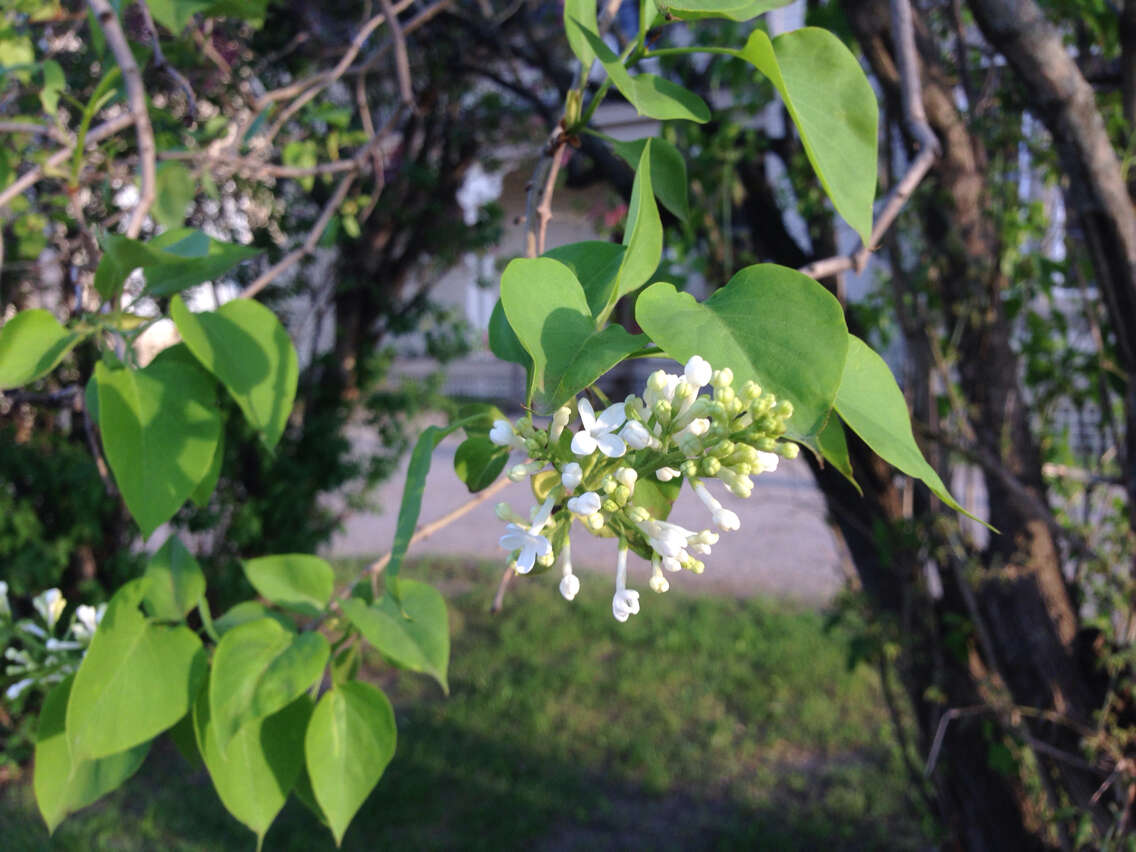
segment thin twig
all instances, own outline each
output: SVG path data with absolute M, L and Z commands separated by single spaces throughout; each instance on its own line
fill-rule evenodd
M 122 71 L 128 104 L 136 130 L 138 142 L 140 179 L 139 198 L 125 232 L 127 238 L 137 238 L 155 198 L 156 176 L 156 147 L 140 72 L 120 22 L 108 0 L 88 0 L 88 4 L 103 30 L 107 43 Z
M 100 478 L 108 496 L 115 496 L 116 492 L 109 470 L 100 448 L 95 433 L 95 426 L 86 403 L 85 393 L 78 393 L 75 398 L 81 406 L 86 440 Z
M 68 160 L 73 154 L 75 144 L 69 144 L 52 155 L 41 165 L 34 167 L 22 175 L 0 193 L 0 210 L 4 209 L 11 201 Z M 109 120 L 88 133 L 86 139 L 87 144 L 94 144 L 134 124 L 134 119 L 128 112 Z
M 801 267 L 799 271 L 819 280 L 851 269 L 861 273 L 875 249 L 940 153 L 941 147 L 927 120 L 923 104 L 918 59 L 915 45 L 913 20 L 909 0 L 890 0 L 893 35 L 901 87 L 901 96 L 905 122 L 920 151 L 888 198 L 880 212 L 867 242 L 851 254 L 831 257 Z
M 56 142 L 63 145 L 70 145 L 74 142 L 68 135 L 58 128 L 52 125 L 23 121 L 0 121 L 0 133 L 24 133 L 47 136 Z
M 172 65 L 167 60 L 161 48 L 158 31 L 147 4 L 144 0 L 137 0 L 137 5 L 141 12 L 146 27 L 149 34 L 153 53 L 152 58 L 155 69 L 164 73 L 183 91 L 187 99 L 187 108 L 190 118 L 196 118 L 197 110 L 195 94 L 187 79 Z
M 394 45 L 395 57 L 395 64 L 401 99 L 405 105 L 412 106 L 414 102 L 414 96 L 411 77 L 409 58 L 404 35 L 396 13 L 392 7 L 390 0 L 380 0 L 380 6 L 387 19 Z
M 504 599 L 506 592 L 511 580 L 516 573 L 512 563 L 509 563 L 506 567 L 503 572 L 493 601 L 490 610 L 494 614 L 500 612 L 503 607 Z
M 526 256 L 532 258 L 543 253 L 548 221 L 551 219 L 551 198 L 554 191 L 562 148 L 567 143 L 559 125 L 552 133 L 542 150 L 527 188 L 525 220 L 526 236 Z

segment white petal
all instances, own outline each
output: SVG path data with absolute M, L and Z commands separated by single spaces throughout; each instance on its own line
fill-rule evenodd
M 617 436 L 609 434 L 598 435 L 594 440 L 604 455 L 610 458 L 617 458 L 621 457 L 626 453 L 627 447 L 623 440 Z
M 594 492 L 586 492 L 567 501 L 567 508 L 575 514 L 584 515 L 590 515 L 599 511 L 602 505 L 601 497 Z
M 581 398 L 578 403 L 578 411 L 583 428 L 587 431 L 590 431 L 595 427 L 596 421 L 593 408 L 587 398 Z
M 608 407 L 599 417 L 597 422 L 604 430 L 609 432 L 614 430 L 624 423 L 626 419 L 625 408 L 625 404 L 621 402 Z
M 574 454 L 581 456 L 589 456 L 594 453 L 597 448 L 597 443 L 590 433 L 586 431 L 576 432 L 571 443 L 571 449 Z
M 521 550 L 516 561 L 515 569 L 517 573 L 526 574 L 531 571 L 537 555 L 535 547 L 527 546 Z
M 519 531 L 505 533 L 499 540 L 499 546 L 506 550 L 517 550 L 525 547 L 529 541 L 529 537 L 526 533 Z
M 704 359 L 701 356 L 695 355 L 686 363 L 684 372 L 685 378 L 692 384 L 699 388 L 709 383 L 711 379 L 713 372 L 711 365 Z
M 580 484 L 583 476 L 583 472 L 581 467 L 578 463 L 572 462 L 564 466 L 561 477 L 561 483 L 567 490 L 572 491 Z
M 650 443 L 650 434 L 642 424 L 636 421 L 628 421 L 619 434 L 633 450 L 640 450 L 646 448 Z

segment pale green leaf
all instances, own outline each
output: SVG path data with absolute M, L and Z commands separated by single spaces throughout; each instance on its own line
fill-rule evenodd
M 183 619 L 195 606 L 200 597 L 205 593 L 206 581 L 200 566 L 176 535 L 171 535 L 149 561 L 145 573 L 149 580 L 143 604 L 149 614 L 158 620 L 175 621 Z
M 509 324 L 533 361 L 529 397 L 537 413 L 551 413 L 644 344 L 642 335 L 632 335 L 616 324 L 597 331 L 582 287 L 565 265 L 549 258 L 515 259 L 506 269 L 501 280 L 501 299 Z
M 304 745 L 305 762 L 313 793 L 338 845 L 355 814 L 378 782 L 395 752 L 396 732 L 394 713 L 389 701 L 381 691 L 368 683 L 353 681 L 330 690 L 319 701 L 308 724 Z
M 66 816 L 90 804 L 118 787 L 136 772 L 143 762 L 150 748 L 149 740 L 122 752 L 97 759 L 72 761 L 65 731 L 66 710 L 74 678 L 68 677 L 54 687 L 46 696 L 37 722 L 33 785 L 37 806 L 51 834 Z
M 170 519 L 208 474 L 222 428 L 214 385 L 204 372 L 171 359 L 158 359 L 142 370 L 110 370 L 100 362 L 95 369 L 100 430 L 107 460 L 129 510 L 141 528 L 145 539 L 160 525 Z
M 300 774 L 304 761 L 304 737 L 312 709 L 312 701 L 306 694 L 278 712 L 241 728 L 222 751 L 211 718 L 207 691 L 203 689 L 194 706 L 194 725 L 198 746 L 217 792 L 227 810 L 257 835 L 259 846 Z
M 675 0 L 671 2 L 664 0 L 655 0 L 657 7 L 663 12 L 681 20 L 699 20 L 709 18 L 723 18 L 736 21 L 747 21 L 770 10 L 788 5 L 791 0 Z
M 599 241 L 584 241 L 561 246 L 547 251 L 543 256 L 561 262 L 570 269 L 584 290 L 589 308 L 593 316 L 599 317 L 613 299 L 619 274 L 627 249 L 618 243 Z M 524 357 L 524 364 L 531 364 L 531 359 L 517 340 L 517 345 Z M 501 320 L 508 327 L 502 312 Z
M 773 83 L 798 129 L 806 154 L 837 211 L 860 236 L 865 243 L 869 242 L 877 177 L 877 145 L 878 107 L 873 90 L 856 58 L 834 34 L 821 28 L 805 27 L 771 39 L 763 30 L 755 29 L 738 55 L 751 63 Z
M 885 361 L 859 338 L 849 335 L 849 350 L 836 400 L 836 410 L 847 425 L 879 456 L 903 472 L 922 481 L 948 506 L 980 522 L 954 499 L 933 467 L 927 462 L 914 437 L 905 398 Z
M 749 379 L 795 406 L 788 430 L 793 437 L 812 436 L 822 429 L 832 408 L 841 379 L 849 339 L 842 310 L 835 297 L 812 279 L 791 269 L 769 264 L 745 267 L 703 303 L 665 283 L 655 283 L 638 297 L 635 317 L 648 336 L 671 357 L 683 363 L 697 353 L 716 368 L 730 367 L 739 386 Z
M 657 200 L 680 220 L 685 222 L 689 215 L 687 170 L 684 158 L 674 145 L 662 138 L 652 138 L 629 141 L 610 139 L 611 148 L 634 170 L 639 166 L 647 141 L 651 143 L 650 171 L 651 185 Z
M 84 335 L 67 331 L 50 312 L 42 309 L 32 309 L 19 312 L 0 328 L 0 390 L 20 387 L 49 374 L 70 350 L 81 341 Z
M 204 679 L 206 668 L 205 650 L 196 635 L 184 626 L 157 625 L 144 617 L 138 607 L 145 593 L 147 578 L 139 578 L 124 585 L 112 598 L 75 677 L 67 705 L 66 728 L 72 761 L 109 757 L 146 742 L 176 723 L 189 709 Z
M 662 255 L 663 237 L 661 221 L 654 195 L 651 166 L 655 144 L 654 140 L 648 139 L 644 145 L 637 168 L 629 204 L 623 243 L 626 249 L 618 275 L 616 291 L 608 306 L 609 312 L 619 298 L 640 288 L 648 281 L 657 268 Z
M 171 300 L 170 313 L 184 341 L 201 364 L 219 379 L 239 406 L 250 425 L 260 431 L 265 444 L 270 450 L 279 442 L 291 412 L 298 380 L 298 359 L 290 337 L 271 310 L 253 300 L 239 299 L 227 303 L 215 312 L 191 313 L 178 295 Z
M 224 754 L 230 741 L 242 727 L 277 712 L 301 695 L 319 679 L 330 655 L 330 646 L 325 636 L 313 631 L 296 634 L 284 628 L 271 618 L 263 618 L 233 628 L 224 634 L 215 651 L 209 685 L 210 715 L 219 747 Z
M 158 165 L 155 184 L 156 196 L 155 203 L 151 210 L 151 214 L 156 221 L 167 229 L 177 228 L 184 223 L 188 207 L 193 200 L 196 193 L 196 188 L 192 175 L 184 165 L 177 161 L 167 161 Z
M 588 39 L 580 34 L 579 29 L 582 28 L 598 37 L 597 8 L 597 0 L 564 0 L 563 9 L 563 24 L 570 47 L 584 69 L 590 69 L 596 57 Z M 570 25 L 573 20 L 577 26 Z
M 448 694 L 447 672 L 450 650 L 449 628 L 445 601 L 437 590 L 428 584 L 410 580 L 400 580 L 400 601 L 384 596 L 370 606 L 357 598 L 349 598 L 340 603 L 343 611 L 367 641 L 398 667 L 431 675 Z
M 321 614 L 330 600 L 334 587 L 334 572 L 330 564 L 318 557 L 306 554 L 284 554 L 267 556 L 246 560 L 242 563 L 246 576 L 258 593 L 271 602 L 308 616 L 317 616 Z

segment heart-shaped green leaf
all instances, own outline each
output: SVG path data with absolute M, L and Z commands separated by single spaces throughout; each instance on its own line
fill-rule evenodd
M 67 705 L 66 726 L 72 760 L 78 761 L 112 756 L 148 741 L 177 722 L 189 709 L 204 679 L 206 668 L 204 648 L 195 634 L 184 626 L 163 626 L 147 620 L 138 609 L 149 580 L 143 577 L 126 583 L 112 598 L 75 677 Z
M 0 328 L 0 391 L 20 387 L 49 374 L 59 363 L 67 353 L 83 339 L 84 335 L 67 331 L 50 312 L 42 309 L 32 309 L 19 312 Z
M 209 684 L 210 715 L 219 746 L 224 753 L 229 742 L 242 727 L 276 712 L 292 702 L 319 679 L 330 656 L 330 646 L 324 635 L 311 631 L 296 634 L 286 629 L 271 618 L 262 618 L 231 629 L 222 636 L 213 657 L 213 668 Z
M 178 295 L 171 300 L 170 314 L 187 346 L 204 367 L 221 381 L 241 409 L 250 425 L 261 432 L 264 443 L 270 450 L 279 441 L 291 412 L 298 380 L 298 359 L 290 337 L 271 310 L 253 300 L 241 299 L 228 302 L 215 312 L 191 313 Z
M 145 573 L 149 580 L 143 604 L 149 614 L 156 619 L 168 621 L 179 621 L 194 608 L 206 589 L 205 577 L 199 565 L 192 555 L 175 535 L 171 535 L 159 550 L 149 560 Z
M 194 725 L 198 746 L 216 790 L 227 810 L 257 835 L 259 848 L 265 834 L 284 804 L 303 767 L 305 733 L 312 711 L 312 700 L 305 694 L 277 713 L 242 727 L 222 750 L 210 714 L 209 690 L 203 690 L 195 704 Z
M 321 698 L 308 723 L 304 746 L 307 770 L 314 796 L 338 844 L 342 842 L 343 836 L 354 815 L 378 782 L 395 751 L 396 729 L 393 710 L 388 699 L 379 689 L 367 683 L 353 681 L 331 689 Z
M 570 269 L 584 290 L 589 308 L 593 316 L 599 317 L 607 305 L 612 301 L 620 271 L 627 249 L 620 244 L 600 241 L 583 241 L 560 246 L 545 252 L 544 256 L 561 262 Z M 517 340 L 517 345 L 527 364 L 531 364 L 531 359 Z M 508 326 L 502 313 L 502 321 Z
M 649 337 L 671 357 L 683 363 L 697 353 L 717 369 L 730 367 L 738 385 L 750 379 L 794 405 L 794 413 L 788 424 L 793 437 L 813 436 L 824 427 L 840 384 L 849 337 L 840 303 L 827 290 L 807 276 L 785 267 L 765 264 L 744 268 L 703 303 L 665 283 L 655 283 L 640 295 L 636 304 L 636 319 Z
M 447 673 L 450 649 L 448 619 L 444 600 L 438 591 L 429 584 L 404 579 L 400 583 L 400 602 L 386 595 L 370 606 L 355 597 L 341 602 L 343 611 L 368 642 L 399 667 L 430 675 L 448 692 Z
M 120 753 L 97 759 L 72 761 L 65 733 L 66 710 L 74 677 L 68 677 L 54 687 L 46 696 L 39 716 L 36 733 L 34 777 L 33 786 L 37 805 L 50 833 L 70 814 L 90 804 L 115 789 L 135 773 L 145 759 L 151 742 L 145 742 Z
M 107 460 L 127 506 L 146 538 L 177 511 L 207 475 L 220 439 L 221 421 L 216 401 L 215 385 L 203 371 L 171 359 L 159 358 L 142 370 L 111 370 L 100 362 L 94 372 L 98 397 L 98 419 Z
M 565 403 L 643 344 L 643 338 L 615 325 L 597 331 L 582 287 L 567 266 L 549 258 L 515 259 L 506 269 L 501 280 L 501 299 L 509 324 L 533 361 L 529 397 L 537 413 L 549 413 Z
M 867 244 L 870 238 L 877 178 L 878 108 L 872 87 L 854 54 L 832 33 L 821 28 L 805 27 L 771 39 L 762 29 L 755 29 L 738 55 L 751 63 L 774 84 L 798 130 L 808 158 L 838 212 Z
M 243 567 L 247 578 L 260 594 L 273 603 L 309 616 L 317 616 L 321 614 L 330 600 L 334 587 L 334 571 L 329 563 L 318 557 L 306 554 L 284 554 L 261 557 L 243 561 Z

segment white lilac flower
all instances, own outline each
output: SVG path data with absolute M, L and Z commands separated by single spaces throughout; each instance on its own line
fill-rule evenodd
M 46 649 L 50 652 L 80 650 L 84 647 L 80 642 L 59 640 L 53 638 L 49 638 L 46 643 Z
M 713 373 L 712 367 L 708 362 L 698 355 L 694 355 L 688 361 L 685 366 L 684 375 L 687 381 L 696 388 L 700 388 L 710 383 Z
M 657 556 L 652 561 L 653 572 L 649 584 L 650 588 L 656 593 L 661 594 L 669 590 L 669 583 L 663 574 L 660 564 L 661 558 Z
M 568 601 L 572 601 L 576 596 L 580 589 L 580 582 L 577 576 L 573 572 L 570 554 L 570 544 L 566 542 L 562 551 L 562 578 L 559 584 L 559 590 L 562 596 Z
M 661 370 L 656 370 L 648 378 L 644 394 L 644 402 L 648 411 L 654 410 L 656 403 L 664 399 L 668 403 L 673 400 L 676 387 L 680 377 Z
M 516 434 L 512 425 L 508 420 L 495 420 L 489 434 L 490 441 L 496 445 L 501 446 L 510 447 L 517 450 L 526 451 L 526 447 L 523 438 Z
M 539 533 L 548 521 L 555 499 L 551 494 L 537 511 L 528 528 L 518 523 L 509 523 L 506 527 L 506 533 L 499 539 L 499 546 L 510 551 L 519 551 L 516 560 L 516 572 L 523 574 L 530 572 L 538 558 L 551 554 L 552 550 L 550 541 Z
M 638 478 L 638 475 L 634 469 L 627 467 L 621 467 L 615 471 L 614 477 L 618 483 L 632 490 L 634 489 Z
M 582 429 L 576 433 L 571 442 L 571 451 L 580 456 L 588 456 L 595 452 L 597 448 L 608 458 L 617 458 L 623 456 L 627 448 L 623 439 L 612 433 L 624 423 L 625 419 L 624 403 L 618 403 L 609 407 L 597 417 L 587 399 L 580 399 L 578 406 Z
M 25 619 L 16 623 L 17 630 L 30 634 L 41 639 L 45 639 L 47 635 L 43 629 L 30 620 Z
M 106 610 L 106 604 L 102 603 L 97 608 L 87 605 L 81 605 L 77 608 L 75 621 L 72 625 L 71 632 L 80 642 L 89 642 L 93 636 Z
M 619 435 L 627 444 L 631 449 L 636 450 L 644 449 L 652 445 L 653 439 L 650 433 L 643 424 L 637 421 L 628 420 Z
M 777 470 L 780 458 L 777 454 L 763 451 L 757 451 L 757 462 L 754 466 L 752 473 L 757 474 L 765 472 L 772 472 Z
M 58 588 L 50 588 L 33 599 L 33 607 L 47 625 L 49 631 L 54 629 L 66 606 L 66 601 Z
M 30 679 L 25 678 L 9 686 L 5 693 L 6 700 L 15 701 L 23 691 L 34 682 Z
M 509 470 L 507 475 L 510 480 L 516 482 L 522 481 L 533 474 L 541 471 L 547 462 L 541 461 L 533 461 L 515 465 Z
M 672 523 L 652 519 L 639 524 L 640 529 L 648 539 L 648 543 L 654 551 L 663 557 L 682 559 L 688 556 L 685 550 L 687 544 L 692 538 L 696 538 L 698 534 Z
M 616 590 L 613 597 L 612 606 L 613 615 L 619 622 L 626 622 L 630 616 L 639 612 L 639 592 L 626 588 L 627 563 L 628 547 L 625 543 L 621 542 L 618 553 L 616 581 Z
M 11 613 L 10 607 L 7 595 L 8 585 L 5 581 L 0 581 L 0 619 L 6 620 L 10 617 Z
M 567 508 L 575 514 L 583 516 L 589 516 L 599 512 L 602 505 L 602 500 L 596 492 L 589 491 L 568 500 L 566 504 Z
M 733 531 L 740 528 L 740 520 L 736 513 L 723 507 L 721 503 L 711 495 L 705 485 L 700 481 L 692 478 L 691 483 L 697 496 L 712 513 L 714 524 L 724 531 Z
M 553 414 L 552 421 L 549 428 L 549 441 L 553 444 L 558 441 L 564 429 L 570 420 L 572 414 L 571 409 L 567 406 L 562 406 Z
M 575 462 L 570 462 L 564 466 L 561 475 L 561 482 L 565 489 L 572 492 L 580 483 L 583 477 L 583 472 L 581 466 Z
M 671 467 L 661 467 L 655 471 L 656 478 L 661 482 L 667 482 L 680 476 L 681 474 L 679 470 Z

